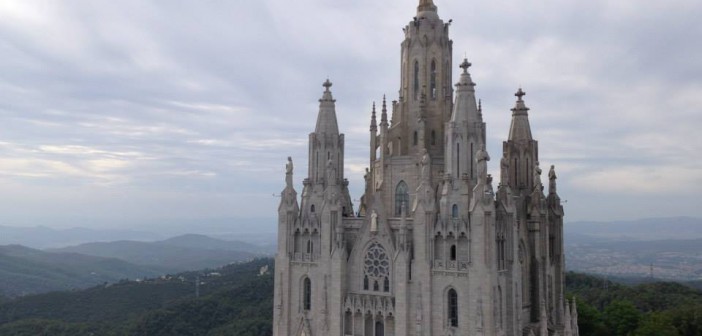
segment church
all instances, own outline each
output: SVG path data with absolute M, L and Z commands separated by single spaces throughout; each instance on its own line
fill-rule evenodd
M 452 77 L 453 63 L 449 24 L 441 20 L 433 0 L 420 0 L 416 15 L 405 28 L 401 48 L 401 84 L 397 99 L 373 108 L 370 116 L 369 165 L 365 174 L 365 192 L 355 210 L 344 174 L 344 135 L 340 133 L 330 81 L 324 82 L 315 129 L 309 136 L 309 163 L 300 197 L 293 186 L 293 160 L 287 159 L 285 182 L 278 211 L 278 249 L 275 263 L 274 336 L 406 336 L 496 335 L 517 336 L 578 336 L 576 303 L 565 298 L 565 268 L 563 234 L 563 209 L 557 190 L 555 166 L 551 165 L 543 175 L 536 139 L 532 136 L 524 90 L 517 90 L 510 128 L 499 159 L 500 175 L 497 180 L 487 172 L 491 157 L 486 150 L 486 126 L 470 73 L 471 64 L 465 59 L 458 66 L 461 73 L 455 85 Z

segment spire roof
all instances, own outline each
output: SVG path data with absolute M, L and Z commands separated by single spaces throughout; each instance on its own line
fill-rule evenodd
M 323 84 L 325 90 L 321 99 L 319 100 L 320 106 L 315 129 L 315 133 L 320 134 L 325 133 L 338 135 L 339 133 L 337 120 L 335 110 L 335 101 L 330 90 L 332 83 L 327 79 Z
M 514 95 L 518 98 L 512 111 L 512 119 L 509 134 L 509 140 L 513 141 L 524 140 L 533 140 L 533 139 L 528 118 L 528 112 L 529 108 L 525 105 L 523 98 L 526 94 L 520 87 Z
M 471 65 L 471 63 L 464 59 L 460 66 L 463 70 L 463 72 L 460 76 L 460 80 L 456 85 L 456 95 L 453 113 L 452 112 L 451 121 L 456 122 L 468 121 L 469 122 L 477 122 L 481 121 L 475 96 L 475 85 L 468 71 Z
M 377 129 L 376 115 L 376 111 L 375 102 L 373 102 L 372 107 L 372 111 L 370 129 L 372 131 L 376 131 Z
M 429 11 L 433 11 L 434 13 L 437 9 L 436 5 L 433 2 L 433 0 L 420 0 L 419 3 L 418 8 L 418 12 Z
M 382 103 L 381 120 L 381 126 L 388 126 L 387 110 L 386 103 L 386 97 L 384 94 Z

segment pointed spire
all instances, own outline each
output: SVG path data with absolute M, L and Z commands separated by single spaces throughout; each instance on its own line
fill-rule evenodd
M 476 84 L 473 82 L 469 72 L 468 71 L 472 64 L 465 59 L 460 66 L 463 70 L 459 81 L 456 85 L 456 95 L 453 113 L 452 112 L 451 121 L 456 122 L 468 121 L 469 122 L 477 122 L 481 120 L 478 107 L 476 103 L 475 92 L 474 88 Z
M 528 118 L 528 112 L 529 108 L 525 105 L 523 98 L 526 94 L 520 87 L 515 94 L 517 100 L 515 106 L 512 110 L 512 118 L 509 135 L 509 140 L 519 141 L 520 140 L 533 140 L 533 139 Z
M 335 101 L 330 90 L 332 84 L 328 78 L 323 84 L 325 90 L 322 97 L 319 101 L 320 105 L 315 131 L 318 134 L 325 133 L 339 135 L 337 120 L 335 110 Z
M 376 114 L 375 102 L 373 102 L 372 107 L 372 111 L 370 129 L 372 131 L 377 131 Z
M 386 101 L 386 97 L 384 94 L 382 104 L 381 118 L 381 122 L 380 125 L 383 126 L 388 126 L 387 110 Z

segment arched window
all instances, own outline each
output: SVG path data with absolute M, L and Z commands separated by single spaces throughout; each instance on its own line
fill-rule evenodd
M 452 218 L 458 218 L 459 216 L 458 212 L 458 208 L 457 204 L 453 204 L 452 209 Z
M 389 290 L 390 286 L 388 277 L 385 277 L 384 280 L 384 286 L 383 288 L 384 292 L 389 292 Z
M 310 212 L 314 213 L 315 211 L 315 206 L 313 203 L 310 207 Z
M 456 164 L 456 177 L 460 177 L 460 143 L 456 143 L 456 160 L 455 158 Z
M 456 246 L 455 244 L 451 246 L 450 251 L 450 259 L 451 261 L 455 261 L 456 259 Z
M 458 303 L 457 292 L 453 289 L 448 290 L 448 322 L 451 327 L 458 327 Z
M 436 63 L 433 59 L 431 63 L 430 84 L 430 90 L 431 98 L 432 100 L 436 99 L 437 94 L 436 83 L 437 70 L 436 69 Z
M 419 66 L 418 61 L 415 61 L 414 66 L 414 75 L 413 92 L 414 100 L 416 100 L 418 96 L 419 88 Z
M 313 244 L 312 240 L 308 240 L 307 243 L 307 252 L 308 254 L 312 254 L 313 252 Z
M 375 325 L 375 335 L 378 336 L 384 336 L 384 325 L 382 321 L 377 321 Z
M 436 145 L 436 134 L 435 130 L 432 130 L 431 133 L 431 145 Z
M 385 290 L 385 285 L 387 285 L 387 291 L 389 291 L 390 262 L 390 261 L 385 249 L 377 242 L 372 242 L 367 251 L 364 262 L 364 288 L 366 291 L 368 282 L 372 281 L 372 291 L 380 291 L 380 284 L 382 283 Z
M 409 203 L 409 197 L 407 184 L 403 181 L 398 183 L 396 188 L 395 199 L 395 216 L 401 216 L 401 210 L 403 203 L 407 207 Z
M 311 281 L 310 279 L 306 277 L 303 281 L 303 309 L 306 310 L 311 310 Z
M 415 147 L 418 143 L 418 135 L 417 131 L 414 131 L 413 136 L 413 144 Z

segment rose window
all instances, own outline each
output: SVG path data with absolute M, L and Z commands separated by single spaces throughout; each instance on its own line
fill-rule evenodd
M 388 292 L 389 290 L 389 273 L 390 265 L 389 258 L 384 248 L 379 243 L 375 242 L 368 248 L 364 263 L 364 282 L 363 284 L 364 290 L 371 290 L 378 291 L 382 290 Z

